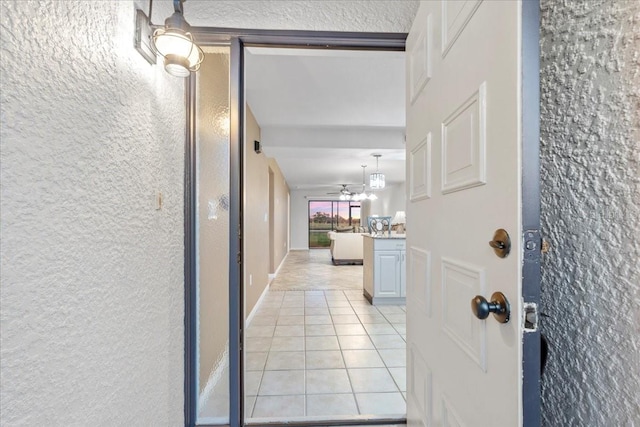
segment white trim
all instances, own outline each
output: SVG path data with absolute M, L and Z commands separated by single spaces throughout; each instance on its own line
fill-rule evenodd
M 303 248 L 290 248 L 290 251 L 307 251 L 310 249 L 307 247 Z
M 270 281 L 277 276 L 280 270 L 287 258 L 290 252 L 291 251 L 288 251 L 283 258 L 281 262 L 277 268 L 274 273 L 269 275 Z M 309 249 L 304 249 L 307 250 Z
M 264 298 L 269 291 L 270 287 L 270 282 L 265 287 L 261 295 L 257 301 L 256 302 L 253 308 L 247 317 L 245 323 L 245 329 L 248 328 L 251 322 Z M 272 280 L 270 279 L 269 278 L 269 282 Z

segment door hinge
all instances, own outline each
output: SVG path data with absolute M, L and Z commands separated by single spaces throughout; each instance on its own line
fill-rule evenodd
M 243 351 L 243 345 L 244 341 L 243 336 L 243 329 L 240 329 L 239 332 L 239 351 Z
M 237 254 L 237 263 L 240 264 L 241 264 L 241 254 L 239 251 Z
M 523 317 L 524 333 L 536 332 L 538 329 L 539 318 L 538 309 L 538 304 L 534 303 L 529 303 L 525 302 L 523 305 Z

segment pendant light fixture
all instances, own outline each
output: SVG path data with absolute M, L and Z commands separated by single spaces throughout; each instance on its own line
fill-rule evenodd
M 357 201 L 361 201 L 366 199 L 367 197 L 366 193 L 365 192 L 365 170 L 367 165 L 363 164 L 362 166 L 361 164 L 362 170 L 362 178 L 363 176 L 362 183 L 362 192 L 358 194 L 355 196 Z
M 375 200 L 378 198 L 377 197 L 373 192 L 369 194 L 366 193 L 366 185 L 365 181 L 366 173 L 365 171 L 367 166 L 368 165 L 364 164 L 362 165 L 361 166 L 363 171 L 362 174 L 363 178 L 362 179 L 362 192 L 354 196 L 354 200 L 358 201 L 369 200 Z
M 155 63 L 155 55 L 160 55 L 163 59 L 165 69 L 169 74 L 179 77 L 187 77 L 192 72 L 197 72 L 204 58 L 204 54 L 202 50 L 195 42 L 190 30 L 191 28 L 183 16 L 183 4 L 185 0 L 173 0 L 174 13 L 165 20 L 165 25 L 160 27 L 153 25 L 142 11 L 138 10 L 136 17 L 136 27 L 135 48 L 151 63 Z M 152 28 L 156 28 L 152 35 L 148 34 Z M 151 16 L 152 4 L 151 0 L 149 10 Z
M 378 167 L 379 166 L 378 162 L 381 155 L 379 154 L 372 154 L 376 159 L 376 172 L 370 175 L 370 187 L 372 190 L 381 189 L 385 188 L 385 175 L 379 172 Z

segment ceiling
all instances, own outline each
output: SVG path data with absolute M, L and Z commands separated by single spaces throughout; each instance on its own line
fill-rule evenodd
M 283 49 L 251 47 L 247 49 L 245 64 L 247 101 L 261 129 L 261 141 L 265 154 L 276 159 L 291 189 L 330 191 L 342 184 L 362 184 L 362 165 L 367 164 L 367 175 L 375 171 L 375 159 L 371 154 L 381 154 L 379 170 L 386 175 L 387 184 L 403 182 L 405 178 L 404 128 L 405 124 L 405 89 L 404 52 L 323 50 L 319 49 Z

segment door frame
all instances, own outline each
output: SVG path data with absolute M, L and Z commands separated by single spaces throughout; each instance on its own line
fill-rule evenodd
M 302 48 L 404 51 L 407 33 L 328 32 L 279 30 L 262 30 L 204 27 L 192 27 L 192 33 L 201 46 L 230 46 L 230 160 L 229 229 L 238 231 L 229 235 L 229 323 L 230 427 L 245 426 L 242 377 L 243 367 L 242 331 L 244 315 L 243 304 L 242 246 L 243 242 L 242 187 L 244 128 L 244 48 L 253 46 Z M 523 0 L 522 5 L 522 157 L 522 188 L 523 242 L 531 242 L 534 248 L 523 253 L 523 277 L 522 290 L 523 300 L 535 308 L 536 321 L 534 329 L 523 335 L 523 427 L 535 427 L 541 424 L 540 399 L 540 332 L 538 324 L 540 297 L 540 207 L 539 130 L 540 105 L 539 90 L 539 0 Z M 198 397 L 197 382 L 197 350 L 196 249 L 195 192 L 196 75 L 192 74 L 185 83 L 186 122 L 184 172 L 184 278 L 185 282 L 184 353 L 184 414 L 185 426 L 196 426 Z M 330 422 L 309 422 L 304 425 L 330 425 Z
M 523 242 L 522 267 L 522 298 L 525 306 L 531 307 L 534 318 L 530 329 L 526 328 L 526 322 L 522 319 L 525 329 L 523 336 L 522 394 L 523 398 L 523 427 L 538 427 L 542 424 L 541 411 L 541 334 L 539 325 L 541 285 L 541 250 L 542 242 L 540 230 L 540 103 L 540 0 L 523 0 L 521 8 L 522 20 L 521 58 L 522 96 L 521 102 L 522 120 L 521 126 L 522 138 L 522 236 Z
M 404 51 L 407 33 L 330 32 L 318 31 L 261 30 L 206 27 L 192 27 L 191 31 L 200 46 L 230 46 L 230 142 L 229 159 L 230 188 L 229 195 L 229 230 L 237 230 L 229 235 L 229 357 L 230 427 L 245 426 L 242 377 L 243 367 L 243 297 L 242 251 L 243 235 L 242 187 L 244 130 L 244 47 L 260 47 L 342 49 L 392 51 Z M 184 172 L 184 279 L 185 283 L 184 352 L 184 426 L 196 426 L 198 397 L 197 380 L 197 342 L 196 221 L 195 173 L 196 147 L 196 75 L 192 74 L 185 81 L 186 122 Z M 343 425 L 346 423 L 310 422 L 303 425 Z M 373 424 L 387 423 L 387 420 L 381 420 Z

